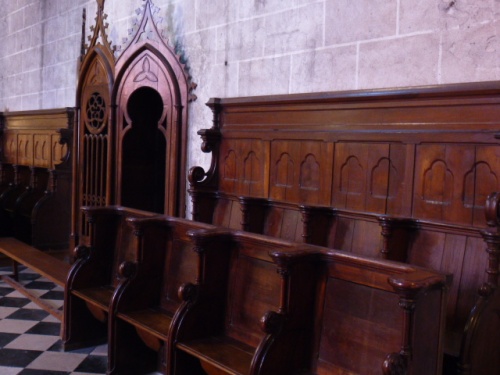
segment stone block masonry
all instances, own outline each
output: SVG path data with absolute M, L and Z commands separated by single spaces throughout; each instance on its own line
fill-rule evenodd
M 188 166 L 208 164 L 207 156 L 199 151 L 198 129 L 211 126 L 211 113 L 204 103 L 212 96 L 239 96 L 411 86 L 500 79 L 498 51 L 499 47 L 500 2 L 492 0 L 166 0 L 154 0 L 158 10 L 157 16 L 163 20 L 159 26 L 186 63 L 194 81 L 198 83 L 197 100 L 190 108 Z M 96 0 L 0 0 L 0 100 L 0 110 L 12 111 L 74 106 L 82 25 L 82 9 L 87 11 L 86 35 L 94 21 Z M 105 8 L 110 26 L 108 32 L 113 44 L 123 46 L 142 0 L 106 0 Z

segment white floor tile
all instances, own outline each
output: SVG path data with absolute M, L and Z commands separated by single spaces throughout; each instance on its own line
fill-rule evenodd
M 48 349 L 55 343 L 59 340 L 58 336 L 43 335 L 29 334 L 23 334 L 5 346 L 5 348 L 15 349 L 34 350 L 44 351 Z
M 37 321 L 22 320 L 12 319 L 5 319 L 0 321 L 0 332 L 9 333 L 24 333 L 38 323 Z
M 20 373 L 23 369 L 23 368 L 12 367 L 8 367 L 0 366 L 0 374 L 5 375 L 16 375 Z
M 58 352 L 44 352 L 37 358 L 31 363 L 26 368 L 33 369 L 43 370 L 62 371 L 66 371 L 70 372 L 76 369 L 81 362 L 86 358 L 85 354 L 70 353 Z

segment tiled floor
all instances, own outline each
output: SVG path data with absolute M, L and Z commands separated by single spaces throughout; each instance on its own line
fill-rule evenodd
M 93 374 L 105 374 L 107 359 L 107 346 L 102 346 L 67 352 L 63 352 L 59 336 L 61 323 L 4 282 L 0 280 L 0 375 L 59 375 L 72 374 L 76 375 Z M 28 269 L 23 269 L 20 274 L 20 282 L 47 302 L 57 308 L 62 308 L 63 300 L 63 292 L 61 288 L 33 273 Z M 9 272 L 8 268 L 0 268 L 0 273 Z

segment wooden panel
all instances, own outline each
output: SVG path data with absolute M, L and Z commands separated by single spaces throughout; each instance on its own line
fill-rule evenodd
M 497 160 L 500 160 L 500 148 L 496 146 L 478 146 L 476 149 L 476 157 L 474 166 L 466 174 L 464 178 L 464 205 L 468 207 L 472 206 L 473 210 L 473 225 L 479 227 L 485 227 L 486 225 L 484 212 L 486 197 L 493 192 L 500 190 L 500 165 Z
M 297 210 L 296 210 L 273 206 L 269 208 L 264 225 L 264 234 L 271 236 L 293 241 L 302 242 L 301 213 Z
M 34 134 L 34 158 L 33 163 L 35 166 L 49 168 L 52 166 L 52 144 L 50 135 L 46 135 Z
M 487 263 L 487 254 L 483 249 L 484 245 L 481 238 L 455 234 L 449 234 L 433 231 L 419 231 L 411 247 L 409 262 L 424 267 L 430 268 L 454 275 L 451 285 L 448 292 L 447 315 L 448 338 L 452 340 L 453 336 L 460 337 L 467 318 L 477 298 L 477 292 L 484 279 L 484 267 Z M 453 354 L 458 355 L 459 346 L 457 342 L 449 345 L 449 349 L 453 351 Z
M 175 238 L 169 245 L 166 251 L 166 257 L 163 275 L 164 279 L 161 285 L 161 295 L 159 301 L 161 307 L 173 315 L 181 302 L 178 297 L 178 288 L 184 283 L 190 282 L 194 284 L 197 271 L 197 257 L 195 252 L 193 251 L 192 244 Z
M 335 169 L 332 196 L 332 205 L 336 207 L 361 211 L 371 211 L 377 213 L 387 213 L 387 202 L 391 201 L 391 212 L 399 213 L 403 211 L 403 200 L 404 195 L 401 188 L 405 177 L 405 148 L 398 145 L 393 147 L 389 144 L 347 143 L 337 143 L 335 151 Z
M 360 220 L 356 220 L 354 228 L 352 246 L 350 250 L 351 251 L 356 254 L 364 255 L 372 257 L 379 257 L 381 241 L 381 229 L 377 223 L 368 221 Z
M 259 326 L 260 320 L 265 313 L 270 310 L 277 310 L 279 306 L 279 298 L 280 284 L 275 266 L 271 263 L 243 255 L 240 255 L 233 259 L 229 284 L 230 304 L 226 315 L 227 319 L 228 335 L 255 348 L 258 345 L 264 334 Z
M 500 189 L 499 139 L 500 87 L 496 82 L 391 90 L 376 90 L 335 93 L 320 93 L 243 98 L 213 99 L 208 104 L 214 112 L 214 127 L 222 134 L 221 154 L 227 154 L 229 143 L 235 153 L 234 158 L 237 170 L 237 151 L 250 139 L 259 139 L 270 144 L 268 172 L 263 181 L 269 181 L 269 197 L 280 210 L 272 209 L 266 220 L 268 235 L 283 236 L 282 227 L 286 214 L 295 208 L 280 207 L 280 203 L 324 205 L 335 214 L 325 236 L 330 247 L 363 254 L 372 254 L 379 246 L 382 229 L 387 230 L 384 235 L 387 244 L 395 244 L 390 230 L 401 230 L 410 244 L 408 257 L 401 255 L 401 259 L 413 264 L 453 273 L 453 283 L 450 288 L 450 299 L 447 307 L 448 329 L 447 335 L 454 343 L 446 343 L 446 353 L 456 355 L 464 325 L 488 266 L 484 243 L 479 237 L 479 230 L 485 227 L 484 202 L 487 195 Z M 300 193 L 300 164 L 304 162 L 311 166 L 320 165 L 320 175 L 330 173 L 324 166 L 331 162 L 332 175 L 320 183 L 329 183 L 329 201 L 323 203 L 321 193 L 315 201 L 308 201 L 313 195 Z M 237 184 L 224 185 L 221 158 L 219 160 L 220 174 L 200 189 L 240 193 Z M 391 223 L 399 222 L 404 228 L 391 229 Z M 377 228 L 378 219 L 387 225 Z
M 228 192 L 235 195 L 243 195 L 255 197 L 261 197 L 267 194 L 265 188 L 266 185 L 265 170 L 264 166 L 267 161 L 263 144 L 262 142 L 255 140 L 229 140 L 221 145 L 220 169 L 221 177 L 221 183 L 220 185 L 221 191 Z
M 329 240 L 329 247 L 332 248 L 347 251 L 351 251 L 355 228 L 356 222 L 355 220 L 347 218 L 336 218 L 330 239 Z
M 402 325 L 401 314 L 398 305 L 398 298 L 394 294 L 335 279 L 329 279 L 327 286 L 319 358 L 330 365 L 320 364 L 319 374 L 325 374 L 329 373 L 327 369 L 337 369 L 334 373 L 379 374 L 382 362 L 386 355 L 399 347 L 401 338 L 399 330 Z M 394 305 L 393 309 L 387 308 Z
M 13 132 L 5 132 L 3 137 L 4 141 L 4 153 L 5 161 L 9 163 L 16 164 L 17 164 L 17 134 Z
M 464 326 L 471 309 L 477 301 L 478 290 L 480 285 L 486 280 L 485 270 L 484 265 L 487 265 L 487 253 L 483 249 L 483 241 L 479 238 L 468 237 L 465 246 L 464 262 L 461 272 L 456 274 L 460 274 L 460 280 L 457 304 L 457 309 L 455 313 L 453 321 L 455 325 L 453 328 L 457 330 Z
M 471 225 L 472 221 L 472 204 L 468 207 L 464 205 L 464 201 L 474 200 L 474 196 L 466 197 L 463 184 L 466 175 L 474 165 L 475 155 L 475 147 L 466 145 L 434 144 L 430 145 L 426 144 L 417 146 L 417 153 L 415 175 L 414 216 L 420 218 Z M 468 189 L 469 193 L 474 194 L 473 189 Z
M 320 141 L 280 141 L 271 142 L 270 185 L 270 198 L 286 202 L 310 204 L 328 204 L 330 192 L 328 188 L 331 184 L 332 174 L 332 144 L 327 144 Z
M 33 134 L 18 134 L 17 141 L 17 151 L 18 155 L 17 158 L 18 164 L 30 166 L 33 165 L 34 144 L 33 139 Z
M 73 110 L 65 108 L 63 109 L 39 110 L 33 111 L 11 112 L 4 114 L 5 118 L 4 133 L 2 142 L 4 151 L 4 161 L 16 164 L 49 168 L 55 168 L 56 165 L 61 164 L 63 158 L 67 156 L 68 149 L 66 144 L 59 143 L 62 135 L 58 132 L 62 129 L 68 129 L 72 130 L 73 117 L 74 115 Z

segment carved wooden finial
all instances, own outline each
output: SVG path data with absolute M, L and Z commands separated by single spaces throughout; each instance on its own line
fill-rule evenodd
M 86 14 L 84 9 L 84 14 L 82 28 L 82 62 L 84 54 L 88 53 L 89 50 L 100 42 L 107 48 L 112 52 L 111 44 L 108 38 L 106 31 L 110 24 L 103 21 L 107 19 L 107 14 L 104 13 L 104 6 L 105 0 L 97 0 L 97 11 L 95 19 L 95 25 L 90 25 L 90 30 L 93 34 L 88 36 L 89 43 L 84 45 L 83 41 L 85 37 L 85 32 Z

